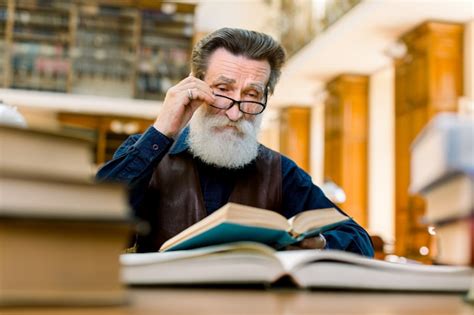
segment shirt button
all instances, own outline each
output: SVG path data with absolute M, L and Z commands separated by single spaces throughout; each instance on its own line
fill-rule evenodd
M 152 149 L 156 151 L 157 150 L 159 149 L 159 145 L 157 144 L 153 144 L 152 147 Z

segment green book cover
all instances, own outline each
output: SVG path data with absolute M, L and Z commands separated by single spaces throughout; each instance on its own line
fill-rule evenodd
M 267 228 L 254 226 L 250 226 L 232 223 L 224 222 L 205 231 L 193 237 L 182 242 L 180 242 L 166 250 L 167 251 L 181 250 L 190 249 L 213 245 L 245 241 L 252 241 L 269 245 L 276 248 L 283 247 L 297 241 L 287 231 Z
M 322 228 L 314 229 L 298 236 L 294 237 L 287 231 L 254 226 L 243 225 L 234 223 L 224 222 L 187 240 L 180 242 L 164 251 L 170 251 L 191 249 L 208 246 L 235 242 L 250 241 L 266 244 L 276 249 L 279 249 L 298 242 L 307 237 L 315 236 L 340 224 L 339 222 L 325 226 Z

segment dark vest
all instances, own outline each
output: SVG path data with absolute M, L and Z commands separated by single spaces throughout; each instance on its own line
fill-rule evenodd
M 165 156 L 155 169 L 144 197 L 144 201 L 139 211 L 139 215 L 150 223 L 151 231 L 149 235 L 137 237 L 137 251 L 141 252 L 156 251 L 167 240 L 207 216 L 197 168 L 191 155 L 186 153 Z M 238 177 L 228 201 L 271 210 L 281 213 L 282 193 L 281 158 L 280 154 L 261 145 L 259 149 L 259 154 L 251 167 L 251 171 L 244 172 Z

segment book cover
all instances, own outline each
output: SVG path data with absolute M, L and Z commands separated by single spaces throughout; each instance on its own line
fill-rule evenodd
M 91 219 L 95 220 L 104 219 L 108 220 L 113 219 L 121 220 L 128 219 L 131 213 L 128 203 L 127 188 L 117 183 L 95 183 L 74 179 L 62 179 L 43 177 L 33 177 L 22 174 L 8 173 L 1 173 L 0 178 L 0 217 L 28 217 L 68 219 Z
M 437 250 L 437 254 L 435 257 L 435 262 L 442 264 L 474 266 L 474 215 L 462 218 L 461 217 L 448 220 L 435 225 Z
M 474 174 L 474 119 L 454 113 L 440 113 L 432 119 L 416 138 L 412 144 L 411 167 L 410 192 L 414 193 L 419 193 L 443 177 L 459 172 Z
M 73 179 L 87 181 L 92 181 L 93 177 L 93 150 L 92 143 L 88 140 L 73 136 L 70 136 L 57 132 L 27 129 L 4 126 L 0 126 L 0 146 L 1 150 L 0 159 L 0 174 L 11 172 L 32 176 L 46 176 L 50 178 L 67 179 Z
M 444 178 L 444 180 L 436 182 L 436 185 L 432 185 L 427 189 L 422 192 L 426 202 L 426 211 L 425 216 L 427 223 L 435 224 L 447 220 L 455 218 L 460 218 L 469 216 L 474 213 L 474 177 L 466 174 L 457 174 L 457 175 Z
M 27 306 L 31 305 L 66 306 L 100 306 L 124 304 L 127 300 L 127 293 L 120 281 L 120 267 L 118 258 L 126 245 L 130 232 L 129 222 L 112 220 L 60 220 L 56 218 L 32 218 L 22 217 L 16 218 L 0 216 L 0 306 Z

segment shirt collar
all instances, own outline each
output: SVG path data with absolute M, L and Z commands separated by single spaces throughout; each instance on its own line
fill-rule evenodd
M 180 134 L 175 142 L 171 148 L 169 152 L 170 155 L 173 155 L 181 153 L 188 150 L 189 146 L 187 140 L 189 133 L 189 127 L 186 127 Z

